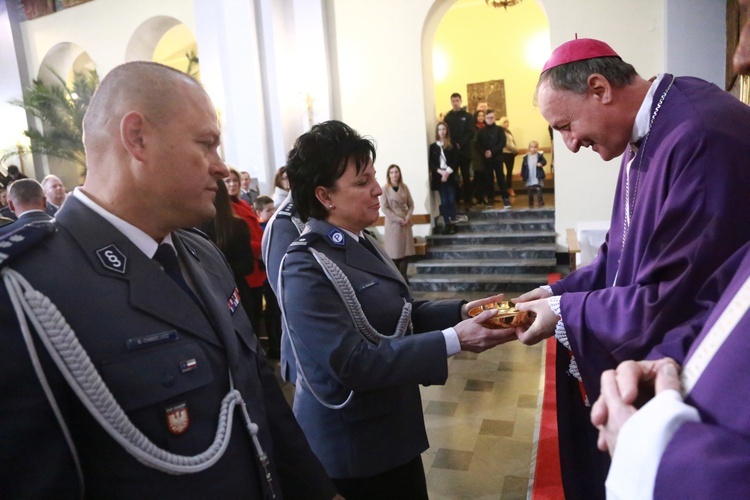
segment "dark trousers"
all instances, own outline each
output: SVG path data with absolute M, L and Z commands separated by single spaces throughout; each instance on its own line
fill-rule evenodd
M 514 153 L 503 153 L 503 162 L 505 166 L 506 174 L 506 185 L 507 189 L 512 189 L 513 185 L 513 177 L 512 179 L 515 158 L 516 154 Z
M 567 373 L 570 360 L 570 352 L 558 343 L 556 359 L 556 388 L 559 448 L 562 482 L 566 500 L 590 500 L 605 499 L 605 482 L 610 463 L 609 453 L 598 451 L 597 444 L 598 431 L 590 422 L 590 408 L 584 405 L 577 379 Z
M 488 178 L 487 172 L 483 170 L 479 171 L 475 170 L 474 175 L 474 190 L 475 196 L 478 202 L 490 202 L 493 196 L 492 178 Z
M 534 203 L 534 197 L 537 196 L 539 206 L 543 206 L 544 204 L 542 189 L 542 187 L 538 185 L 527 186 L 529 202 L 529 207 L 533 207 Z
M 505 180 L 505 174 L 503 168 L 503 163 L 499 160 L 485 164 L 485 171 L 489 173 L 491 186 L 493 183 L 493 173 L 496 178 L 498 190 L 495 194 L 501 196 L 503 200 L 507 200 L 509 196 Z
M 442 182 L 439 190 L 441 202 L 440 211 L 446 225 L 455 223 L 457 214 L 456 186 L 447 182 Z
M 418 457 L 404 465 L 395 468 L 374 476 L 359 478 L 333 479 L 339 494 L 348 500 L 428 500 L 426 481 L 421 456 Z
M 466 206 L 471 204 L 473 195 L 472 191 L 471 172 L 471 158 L 465 158 L 459 155 L 459 164 L 462 181 L 462 198 Z

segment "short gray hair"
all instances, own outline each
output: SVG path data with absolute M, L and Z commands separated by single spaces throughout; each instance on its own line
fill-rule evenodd
M 541 74 L 537 86 L 537 91 L 544 82 L 549 82 L 550 87 L 555 90 L 566 90 L 578 94 L 586 94 L 588 86 L 588 77 L 596 73 L 600 74 L 616 88 L 621 88 L 631 84 L 637 73 L 633 66 L 625 62 L 619 57 L 602 57 L 573 62 L 551 68 Z

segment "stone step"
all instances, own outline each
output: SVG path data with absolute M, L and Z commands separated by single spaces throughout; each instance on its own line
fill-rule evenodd
M 517 219 L 481 220 L 468 222 L 456 223 L 457 232 L 488 233 L 511 232 L 542 231 L 555 232 L 554 219 L 546 218 L 521 218 Z
M 437 292 L 474 292 L 478 291 L 495 293 L 508 292 L 524 292 L 548 283 L 548 274 L 534 274 L 484 275 L 449 274 L 431 275 L 418 274 L 409 277 L 411 290 L 426 292 L 430 291 Z
M 507 209 L 498 208 L 496 209 L 471 209 L 465 212 L 470 222 L 482 220 L 498 220 L 538 218 L 544 218 L 554 220 L 554 209 L 550 208 L 537 208 Z
M 472 275 L 491 274 L 495 275 L 504 274 L 543 274 L 553 272 L 556 264 L 556 259 L 552 258 L 545 259 L 466 259 L 462 260 L 454 259 L 427 259 L 416 262 L 410 265 L 410 272 L 413 268 L 416 275 L 435 274 L 459 274 Z
M 524 259 L 555 259 L 555 246 L 554 241 L 550 243 L 499 244 L 495 245 L 448 245 L 430 246 L 426 253 L 426 257 L 430 259 L 448 260 L 481 259 L 511 259 L 515 258 Z
M 555 231 L 532 231 L 510 232 L 472 232 L 463 230 L 452 235 L 438 235 L 428 236 L 427 240 L 431 248 L 436 247 L 462 245 L 486 245 L 490 246 L 508 244 L 514 244 L 555 243 L 556 235 Z

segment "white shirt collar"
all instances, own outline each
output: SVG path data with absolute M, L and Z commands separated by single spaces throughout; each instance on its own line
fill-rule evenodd
M 656 77 L 644 99 L 644 100 L 640 107 L 636 117 L 631 135 L 631 144 L 635 144 L 649 132 L 651 110 L 655 94 L 658 87 L 665 75 L 663 72 Z
M 22 217 L 27 214 L 31 214 L 36 212 L 39 213 L 46 213 L 46 211 L 41 209 L 31 209 L 24 212 L 20 215 L 17 217 Z
M 87 196 L 78 186 L 73 192 L 74 197 L 89 208 L 101 216 L 111 224 L 125 236 L 149 258 L 153 258 L 159 245 L 156 241 L 147 234 L 135 226 L 111 213 L 99 205 Z M 174 247 L 170 232 L 161 243 L 168 243 Z
M 346 229 L 340 228 L 343 231 L 353 238 L 356 241 L 358 241 L 361 236 L 362 238 L 363 234 L 362 232 L 358 235 Z

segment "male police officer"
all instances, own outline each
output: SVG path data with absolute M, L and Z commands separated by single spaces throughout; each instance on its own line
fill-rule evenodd
M 272 373 L 262 359 L 247 316 L 240 306 L 231 272 L 214 246 L 200 235 L 179 228 L 195 226 L 213 217 L 217 181 L 229 175 L 217 151 L 220 133 L 213 105 L 199 84 L 186 75 L 156 63 L 134 62 L 114 68 L 101 83 L 84 120 L 88 173 L 84 187 L 77 189 L 46 228 L 28 227 L 0 243 L 7 260 L 3 273 L 6 285 L 0 292 L 0 330 L 4 334 L 0 357 L 0 491 L 9 498 L 75 497 L 164 498 L 333 498 L 336 491 L 301 433 Z

